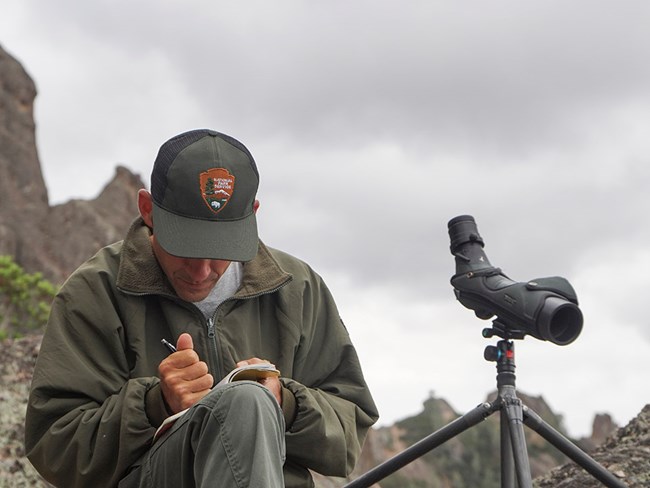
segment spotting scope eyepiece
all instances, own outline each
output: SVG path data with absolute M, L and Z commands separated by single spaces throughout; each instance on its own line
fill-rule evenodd
M 491 333 L 507 339 L 523 338 L 527 334 L 541 340 L 549 341 L 559 345 L 566 345 L 574 341 L 582 331 L 583 317 L 578 305 L 577 295 L 569 282 L 563 277 L 549 277 L 536 279 L 526 282 L 516 282 L 507 277 L 501 270 L 491 265 L 484 251 L 484 242 L 479 233 L 474 218 L 469 215 L 462 215 L 449 220 L 448 229 L 451 244 L 450 249 L 455 258 L 456 272 L 451 281 L 456 297 L 463 306 L 474 311 L 477 317 L 486 320 L 496 316 Z

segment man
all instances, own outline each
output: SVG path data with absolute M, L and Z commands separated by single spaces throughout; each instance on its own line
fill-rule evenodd
M 34 372 L 26 419 L 26 452 L 31 462 L 48 481 L 60 487 L 85 487 L 314 486 L 309 470 L 340 477 L 351 473 L 367 431 L 377 418 L 376 408 L 364 380 L 357 356 L 326 285 L 306 264 L 259 242 L 256 223 L 258 174 L 253 157 L 239 141 L 211 130 L 196 130 L 177 135 L 161 146 L 152 171 L 151 192 L 140 190 L 138 200 L 140 215 L 123 241 L 104 248 L 70 276 L 55 299 Z M 282 376 L 211 387 L 238 364 L 272 362 Z M 155 443 L 152 436 L 165 418 L 190 407 Z M 175 343 L 175 353 L 162 346 L 162 338 Z

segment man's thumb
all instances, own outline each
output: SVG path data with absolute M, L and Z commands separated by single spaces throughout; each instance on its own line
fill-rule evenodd
M 187 333 L 183 333 L 178 337 L 177 344 L 177 350 L 193 349 L 193 341 L 191 335 Z

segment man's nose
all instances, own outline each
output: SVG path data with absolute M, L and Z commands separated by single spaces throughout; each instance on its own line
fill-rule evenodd
M 198 282 L 204 280 L 210 276 L 211 272 L 211 260 L 207 259 L 192 259 L 188 258 L 186 261 L 186 268 L 189 274 L 193 280 Z

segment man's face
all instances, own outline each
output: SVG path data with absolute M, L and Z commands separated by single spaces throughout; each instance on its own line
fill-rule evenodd
M 197 302 L 206 298 L 229 266 L 230 261 L 203 259 L 185 258 L 174 256 L 166 252 L 157 242 L 154 234 L 151 238 L 154 253 L 162 269 L 179 297 L 188 302 Z

